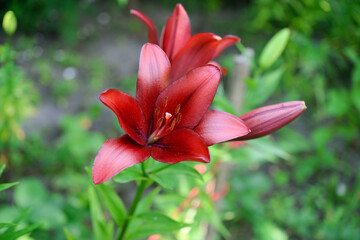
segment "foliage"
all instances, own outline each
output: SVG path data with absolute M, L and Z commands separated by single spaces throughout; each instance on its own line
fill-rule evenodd
M 7 169 L 1 164 L 0 204 L 0 239 L 112 239 L 119 234 L 126 218 L 129 214 L 128 207 L 136 187 L 144 182 L 148 188 L 133 214 L 126 234 L 127 238 L 143 238 L 153 234 L 161 234 L 163 239 L 204 239 L 209 225 L 216 231 L 221 239 L 283 240 L 288 239 L 360 239 L 358 208 L 360 187 L 359 163 L 360 61 L 359 49 L 360 35 L 359 3 L 355 0 L 345 1 L 328 0 L 316 1 L 256 0 L 240 4 L 234 1 L 183 1 L 191 13 L 205 19 L 210 15 L 197 13 L 204 10 L 209 14 L 229 10 L 221 8 L 229 6 L 246 21 L 225 22 L 226 27 L 246 30 L 237 33 L 244 41 L 237 47 L 246 55 L 245 46 L 256 49 L 255 57 L 248 56 L 252 67 L 251 75 L 246 80 L 243 112 L 265 104 L 304 98 L 308 107 L 307 114 L 291 126 L 267 138 L 250 141 L 238 149 L 226 144 L 211 147 L 212 162 L 206 166 L 206 172 L 198 173 L 199 166 L 193 163 L 182 163 L 171 166 L 151 160 L 146 162 L 143 170 L 139 164 L 124 171 L 108 183 L 93 186 L 83 166 L 90 166 L 98 149 L 107 137 L 114 137 L 121 133 L 107 111 L 100 108 L 96 97 L 104 87 L 114 86 L 134 90 L 135 71 L 128 75 L 112 67 L 96 54 L 82 56 L 84 42 L 77 35 L 83 22 L 98 15 L 103 11 L 116 12 L 125 5 L 124 1 L 108 1 L 104 5 L 73 1 L 6 1 L 2 11 L 13 9 L 17 20 L 16 33 L 6 32 L 13 37 L 1 38 L 0 57 L 0 164 L 6 163 Z M 115 38 L 118 45 L 128 38 L 135 43 L 133 32 L 127 33 L 126 38 L 117 37 L 135 25 L 120 12 L 114 19 L 111 38 Z M 219 165 L 226 163 L 233 167 L 228 182 L 229 188 L 219 192 L 214 191 L 214 181 Z M 236 113 L 223 88 L 217 92 L 214 108 Z M 102 27 L 87 42 L 109 38 Z M 218 59 L 232 73 L 232 55 Z M 69 46 L 50 36 L 57 33 L 74 44 Z M 173 7 L 174 3 L 162 1 L 162 6 Z M 45 39 L 34 37 L 34 33 L 45 34 Z M 118 59 L 117 53 L 111 49 L 108 54 Z M 217 212 L 217 202 L 221 202 L 221 211 Z M 66 79 L 65 69 L 72 77 Z M 128 62 L 116 62 L 117 67 Z M 31 51 L 33 57 L 26 58 Z

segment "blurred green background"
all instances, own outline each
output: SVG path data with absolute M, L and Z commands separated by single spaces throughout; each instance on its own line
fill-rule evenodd
M 242 112 L 265 105 L 292 100 L 304 100 L 308 108 L 302 116 L 289 126 L 264 139 L 249 141 L 244 147 L 228 152 L 225 145 L 212 149 L 212 154 L 236 164 L 229 177 L 230 191 L 224 199 L 219 217 L 231 234 L 222 233 L 218 239 L 292 240 L 360 240 L 360 154 L 359 150 L 360 100 L 360 2 L 356 0 L 249 0 L 245 1 L 227 0 L 210 0 L 196 1 L 186 0 L 181 2 L 190 16 L 193 33 L 212 32 L 222 36 L 229 34 L 237 35 L 242 39 L 240 47 L 254 48 L 255 56 L 251 75 L 246 81 L 246 95 Z M 109 88 L 115 88 L 134 94 L 140 49 L 147 39 L 145 26 L 128 13 L 130 8 L 140 10 L 152 18 L 158 29 L 162 27 L 177 1 L 105 0 L 10 0 L 0 2 L 0 19 L 9 10 L 14 11 L 17 19 L 17 30 L 13 36 L 7 36 L 4 31 L 0 31 L 0 163 L 7 165 L 0 178 L 0 183 L 19 182 L 16 186 L 0 192 L 0 239 L 8 226 L 1 223 L 13 222 L 26 233 L 20 239 L 73 239 L 93 239 L 87 190 L 90 180 L 84 168 L 91 167 L 95 155 L 104 141 L 121 133 L 116 118 L 98 99 L 98 94 Z M 257 63 L 262 49 L 274 34 L 285 27 L 291 30 L 290 39 L 281 57 L 267 69 Z M 240 51 L 233 46 L 217 60 L 231 72 L 233 67 L 233 57 Z M 114 185 L 126 204 L 130 203 L 134 191 L 134 184 Z M 215 102 L 218 108 L 233 109 L 220 89 Z M 161 198 L 155 207 L 161 208 Z M 11 186 L 2 184 L 0 190 Z M 222 82 L 228 81 L 227 75 Z

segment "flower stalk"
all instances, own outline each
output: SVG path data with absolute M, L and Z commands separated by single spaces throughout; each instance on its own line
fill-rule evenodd
M 147 184 L 147 179 L 142 179 L 139 184 L 133 201 L 131 205 L 127 216 L 124 222 L 123 226 L 117 239 L 118 240 L 123 240 L 124 238 L 128 227 L 139 203 L 141 199 Z M 144 165 L 142 162 L 142 168 L 144 176 L 145 177 L 147 177 Z

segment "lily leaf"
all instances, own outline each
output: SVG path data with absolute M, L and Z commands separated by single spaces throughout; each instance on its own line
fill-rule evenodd
M 217 212 L 216 213 L 215 207 L 213 202 L 208 194 L 201 190 L 200 193 L 203 206 L 204 210 L 205 208 L 208 215 L 208 218 L 210 223 L 217 231 L 217 232 L 221 234 L 224 239 L 230 239 L 231 234 L 227 229 L 223 223 L 222 220 Z
M 108 186 L 104 184 L 100 184 L 96 186 L 96 187 L 101 196 L 104 201 L 104 203 L 114 220 L 118 225 L 118 226 L 122 226 L 125 218 L 126 216 L 126 212 L 125 207 L 121 199 L 115 191 L 113 190 Z
M 114 181 L 120 183 L 124 183 L 136 180 L 144 179 L 144 177 L 141 170 L 140 164 L 138 164 L 124 170 L 117 175 L 113 178 Z
M 137 208 L 135 213 L 141 214 L 139 213 L 141 213 L 149 210 L 152 204 L 154 197 L 160 192 L 161 188 L 159 187 L 158 187 L 153 190 L 146 196 L 141 200 Z
M 148 176 L 162 187 L 170 190 L 174 188 L 177 184 L 179 176 L 183 175 L 203 181 L 202 175 L 193 167 L 189 165 L 186 163 L 181 162 L 172 165 L 164 164 L 165 168 L 163 170 L 162 167 L 161 167 L 153 171 L 153 173 Z M 162 169 L 162 170 L 158 172 L 156 171 Z
M 33 231 L 40 226 L 42 225 L 40 224 L 35 224 L 13 232 L 12 231 L 8 232 L 8 230 L 6 233 L 2 234 L 0 239 L 9 240 L 15 240 L 24 235 L 29 233 Z
M 112 224 L 106 225 L 105 218 L 102 211 L 100 203 L 93 186 L 89 186 L 88 193 L 90 204 L 90 212 L 95 238 L 97 240 L 108 240 L 112 239 L 112 231 L 113 229 L 111 225 Z
M 17 225 L 18 224 L 12 223 L 0 223 L 0 229 L 3 228 L 9 227 L 13 227 Z
M 0 184 L 0 191 L 2 191 L 11 187 L 18 184 L 18 182 L 11 182 L 13 183 L 8 183 Z
M 219 110 L 231 113 L 232 114 L 237 115 L 237 112 L 233 105 L 226 96 L 225 93 L 224 89 L 222 85 L 219 85 L 218 90 L 214 98 L 213 103 L 215 107 L 216 110 Z
M 66 236 L 66 239 L 69 240 L 75 240 L 75 239 L 71 234 L 69 230 L 65 227 L 64 229 L 63 229 Z
M 1 164 L 0 167 L 0 176 L 1 176 L 6 166 L 5 164 Z
M 274 35 L 266 45 L 260 56 L 259 62 L 260 66 L 261 67 L 265 69 L 269 67 L 277 60 L 284 50 L 286 46 L 290 36 L 290 31 L 288 28 L 284 28 Z
M 247 91 L 246 96 L 246 101 L 247 103 L 251 103 L 251 108 L 259 106 L 259 105 L 267 100 L 276 90 L 279 84 L 281 78 L 283 74 L 283 69 L 279 68 L 275 70 L 265 74 L 258 79 L 255 89 Z
M 171 190 L 173 189 L 175 184 L 174 183 L 174 178 L 170 179 L 166 178 L 161 177 L 163 176 L 153 175 L 149 175 L 150 178 L 154 181 L 160 185 L 158 186 L 160 186 L 165 189 Z
M 163 214 L 153 211 L 148 211 L 134 216 L 135 219 L 141 220 L 143 224 L 142 224 L 137 227 L 132 229 L 132 230 L 128 235 L 128 239 L 144 238 L 154 234 L 168 234 L 180 229 L 189 225 L 187 224 L 178 222 Z
M 157 171 L 156 169 L 152 172 L 156 172 L 154 175 L 161 176 L 176 175 L 184 175 L 199 179 L 199 180 L 203 181 L 202 175 L 192 166 L 191 167 L 188 163 L 180 162 L 179 163 L 173 164 L 161 171 L 157 172 Z M 169 165 L 167 164 L 163 164 L 163 166 Z

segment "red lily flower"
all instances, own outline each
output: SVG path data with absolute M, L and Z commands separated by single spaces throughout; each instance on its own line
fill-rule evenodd
M 117 138 L 107 140 L 100 149 L 95 159 L 92 171 L 94 184 L 99 184 L 111 178 L 124 169 L 146 160 L 151 156 L 158 161 L 171 164 L 187 161 L 210 162 L 208 146 L 216 143 L 225 141 L 248 134 L 249 129 L 240 118 L 221 111 L 207 111 L 215 95 L 221 76 L 221 72 L 219 68 L 213 65 L 207 65 L 193 69 L 176 81 L 170 81 L 171 64 L 165 52 L 157 45 L 148 43 L 144 45 L 141 51 L 138 76 L 136 98 L 115 89 L 110 89 L 100 94 L 100 100 L 117 115 L 120 125 L 127 134 Z
M 172 82 L 176 80 L 191 70 L 208 63 L 219 55 L 226 48 L 241 40 L 237 36 L 228 35 L 223 38 L 211 33 L 200 33 L 192 36 L 191 31 L 191 27 L 189 18 L 185 10 L 181 4 L 177 4 L 162 31 L 160 42 L 159 42 L 156 28 L 149 17 L 137 10 L 131 10 L 130 12 L 142 21 L 148 27 L 148 42 L 159 45 L 167 55 L 171 63 L 172 67 L 169 81 Z

